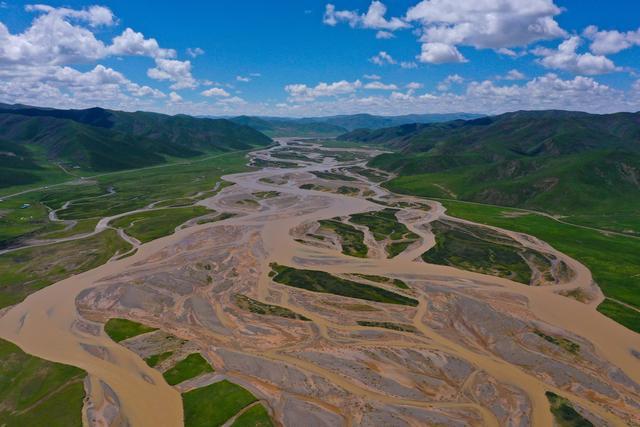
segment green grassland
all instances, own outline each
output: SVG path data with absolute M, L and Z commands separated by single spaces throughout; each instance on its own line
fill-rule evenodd
M 131 249 L 130 245 L 122 240 L 114 230 L 108 229 L 98 234 L 87 238 L 48 245 L 22 249 L 0 255 L 0 308 L 20 302 L 28 295 L 44 287 L 71 276 L 94 268 L 103 264 L 116 254 L 122 254 Z
M 117 228 L 122 228 L 129 235 L 144 243 L 173 233 L 176 227 L 193 218 L 205 215 L 214 212 L 202 206 L 190 206 L 178 208 L 169 208 L 137 213 L 118 218 L 109 223 L 110 225 Z
M 235 304 L 239 307 L 250 312 L 263 315 L 269 315 L 282 317 L 299 320 L 308 321 L 309 319 L 284 307 L 282 307 L 275 305 L 263 303 L 241 294 L 236 294 L 234 297 Z
M 156 331 L 157 329 L 127 319 L 117 318 L 112 318 L 107 321 L 104 326 L 104 330 L 110 338 L 116 342 L 118 342 L 146 333 Z
M 240 411 L 257 400 L 249 391 L 237 385 L 225 380 L 203 387 L 182 394 L 185 422 L 185 427 L 216 427 L 222 425 Z M 264 418 L 259 418 L 264 424 Z
M 554 417 L 556 425 L 559 427 L 593 427 L 593 424 L 577 412 L 573 407 L 570 401 L 552 392 L 545 392 L 546 396 L 550 404 L 550 409 Z
M 312 270 L 298 269 L 290 267 L 273 264 L 271 266 L 275 274 L 272 278 L 275 282 L 303 289 L 314 292 L 327 293 L 353 298 L 377 302 L 413 306 L 417 306 L 419 302 L 414 299 L 380 288 L 337 277 L 325 272 Z
M 478 223 L 491 225 L 532 235 L 550 244 L 558 250 L 576 259 L 586 265 L 592 273 L 594 278 L 606 296 L 620 301 L 640 309 L 640 239 L 618 235 L 614 235 L 557 222 L 550 218 L 509 208 L 454 201 L 442 201 L 450 215 L 466 219 Z M 607 300 L 597 308 L 604 314 L 635 331 L 640 332 L 640 312 L 621 305 L 612 300 Z
M 388 329 L 397 331 L 406 332 L 413 332 L 413 333 L 417 332 L 416 328 L 412 325 L 408 324 L 404 324 L 389 322 L 367 321 L 357 321 L 357 325 L 368 327 L 375 327 Z
M 238 416 L 231 426 L 232 427 L 272 427 L 273 425 L 268 413 L 264 406 L 260 404 L 256 404 Z
M 192 353 L 182 360 L 178 362 L 171 368 L 163 373 L 163 375 L 168 384 L 175 385 L 189 379 L 194 378 L 204 373 L 213 372 L 213 369 L 206 359 L 199 353 Z
M 15 345 L 0 339 L 0 400 L 2 404 L 0 408 L 0 426 L 69 427 L 82 427 L 82 413 L 83 401 L 85 394 L 82 382 L 87 373 L 80 369 L 70 366 L 48 361 L 26 354 Z
M 437 221 L 430 225 L 436 237 L 436 245 L 422 255 L 422 259 L 429 263 L 454 266 L 472 271 L 504 277 L 526 284 L 531 280 L 531 269 L 521 254 L 525 251 L 513 241 L 500 242 L 491 238 L 490 233 L 478 227 L 455 225 L 447 222 Z
M 152 355 L 144 359 L 147 364 L 151 367 L 155 367 L 173 355 L 175 353 L 172 351 L 168 351 L 161 353 L 153 355 Z
M 356 214 L 350 216 L 350 221 L 356 224 L 368 227 L 377 241 L 390 240 L 387 244 L 385 248 L 387 255 L 392 258 L 403 252 L 406 248 L 419 239 L 418 235 L 412 232 L 402 223 L 398 221 L 395 215 L 397 209 L 386 208 L 379 211 L 374 211 Z
M 340 240 L 343 254 L 356 257 L 366 258 L 368 253 L 368 248 L 364 241 L 364 233 L 353 226 L 334 219 L 330 220 L 320 220 L 319 223 L 321 227 L 335 232 L 338 236 Z
M 364 279 L 376 282 L 395 286 L 401 289 L 409 289 L 409 286 L 403 281 L 399 279 L 392 279 L 384 276 L 364 274 L 355 273 L 354 275 L 358 277 L 364 278 Z

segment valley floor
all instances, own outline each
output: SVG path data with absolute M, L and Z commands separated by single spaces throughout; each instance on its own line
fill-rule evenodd
M 85 425 L 179 426 L 220 425 L 352 426 L 469 425 L 631 425 L 640 423 L 640 335 L 597 312 L 604 297 L 592 276 L 592 271 L 560 248 L 520 231 L 510 231 L 488 221 L 471 221 L 447 215 L 450 204 L 394 194 L 379 186 L 386 174 L 364 167 L 374 151 L 331 148 L 295 139 L 282 139 L 276 147 L 251 153 L 251 161 L 262 169 L 222 176 L 233 185 L 204 189 L 195 196 L 180 194 L 164 207 L 149 199 L 127 211 L 115 210 L 94 225 L 126 239 L 128 247 L 114 250 L 105 264 L 88 266 L 51 284 L 43 281 L 26 295 L 15 296 L 0 318 L 0 336 L 36 357 L 86 370 L 84 417 Z M 11 249 L 3 257 L 44 247 L 30 240 L 31 249 Z M 83 241 L 84 235 L 62 243 Z

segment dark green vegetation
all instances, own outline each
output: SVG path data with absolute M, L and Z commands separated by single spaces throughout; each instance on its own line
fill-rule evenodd
M 327 136 L 336 136 L 345 132 L 346 129 L 338 126 L 326 123 L 304 122 L 297 119 L 275 118 L 266 118 L 251 116 L 240 116 L 230 119 L 235 123 L 248 126 L 271 137 L 288 137 L 297 136 L 302 137 Z
M 387 180 L 388 176 L 372 169 L 359 166 L 355 166 L 347 169 L 352 172 L 362 176 L 368 179 L 373 182 L 381 182 Z
M 83 239 L 18 250 L 0 255 L 0 307 L 4 307 L 18 303 L 30 294 L 44 287 L 68 277 L 94 268 L 103 264 L 115 255 L 124 253 L 130 250 L 131 246 L 118 237 L 116 231 L 108 229 L 96 235 Z
M 357 273 L 353 275 L 375 282 L 386 284 L 395 286 L 401 289 L 409 289 L 409 286 L 403 281 L 399 279 L 393 279 L 386 277 L 377 275 L 361 274 Z
M 175 385 L 189 379 L 194 378 L 204 373 L 213 372 L 213 369 L 206 359 L 199 353 L 192 353 L 182 360 L 178 362 L 171 368 L 163 373 L 163 375 L 168 384 Z
M 429 263 L 454 266 L 472 271 L 504 277 L 529 285 L 531 278 L 531 269 L 525 260 L 524 256 L 527 251 L 509 238 L 481 227 L 458 224 L 446 221 L 434 221 L 431 226 L 436 238 L 436 245 L 431 249 L 422 255 L 422 259 Z
M 424 196 L 466 200 L 499 205 L 527 208 L 567 216 L 567 221 L 640 235 L 640 113 L 622 113 L 603 115 L 558 111 L 524 111 L 473 120 L 424 125 L 410 125 L 373 131 L 355 131 L 340 138 L 382 144 L 399 152 L 378 156 L 370 162 L 371 166 L 400 174 L 385 185 L 393 191 Z
M 221 426 L 244 408 L 253 403 L 257 400 L 249 391 L 237 385 L 225 380 L 204 387 L 189 391 L 182 394 L 185 422 L 185 427 L 214 427 Z M 270 425 L 265 423 L 264 417 L 256 417 L 265 425 Z M 251 416 L 255 417 L 259 414 L 252 413 Z
M 272 137 L 306 137 L 321 136 L 325 137 L 341 135 L 345 132 L 363 128 L 372 129 L 394 126 L 410 123 L 430 123 L 441 122 L 458 119 L 470 119 L 480 117 L 479 115 L 463 113 L 453 113 L 449 114 L 414 114 L 399 116 L 378 116 L 366 114 L 343 115 L 323 117 L 295 118 L 273 117 L 240 116 L 231 119 L 233 122 L 251 127 Z
M 344 254 L 356 257 L 366 258 L 368 253 L 368 248 L 364 241 L 364 233 L 351 225 L 347 224 L 335 219 L 330 220 L 322 220 L 318 223 L 324 228 L 330 230 L 336 233 L 340 239 L 342 250 Z
M 549 401 L 550 405 L 550 409 L 554 417 L 557 427 L 593 427 L 593 424 L 577 412 L 573 407 L 570 401 L 552 392 L 547 391 L 545 394 Z
M 270 315 L 294 319 L 299 320 L 308 321 L 309 319 L 284 307 L 263 303 L 241 294 L 236 294 L 234 298 L 236 305 L 241 308 L 257 314 L 266 315 Z
M 145 207 L 153 202 L 166 200 L 168 205 L 203 192 L 199 198 L 209 197 L 215 194 L 212 190 L 223 174 L 246 171 L 244 153 L 235 152 L 198 158 L 181 163 L 143 169 L 110 173 L 79 181 L 72 184 L 53 186 L 0 201 L 0 248 L 15 245 L 27 238 L 46 238 L 46 232 L 61 230 L 63 225 L 49 221 L 47 207 L 59 210 L 66 202 L 71 201 L 67 209 L 58 211 L 58 218 L 66 220 L 76 220 L 93 219 L 114 215 Z M 21 208 L 25 204 L 29 204 L 28 208 Z
M 271 266 L 275 274 L 272 278 L 275 282 L 315 292 L 325 293 L 329 293 L 346 297 L 354 298 L 384 303 L 397 304 L 413 306 L 417 306 L 419 302 L 414 299 L 388 291 L 384 289 L 360 283 L 334 276 L 328 273 L 320 271 L 300 269 L 273 264 Z
M 190 219 L 214 212 L 202 206 L 190 206 L 189 207 L 161 209 L 137 213 L 118 218 L 110 222 L 111 226 L 124 229 L 126 233 L 144 243 L 173 233 L 176 227 Z
M 368 327 L 375 327 L 388 329 L 398 331 L 406 332 L 410 332 L 414 333 L 418 331 L 416 329 L 413 325 L 388 322 L 368 321 L 357 321 L 357 325 Z
M 9 187 L 37 182 L 49 177 L 60 163 L 68 170 L 109 171 L 137 168 L 164 163 L 170 158 L 191 158 L 208 153 L 235 150 L 244 150 L 257 146 L 266 146 L 272 142 L 269 138 L 251 128 L 225 120 L 199 119 L 185 115 L 171 116 L 153 113 L 139 112 L 132 113 L 95 108 L 84 110 L 60 110 L 0 104 L 0 141 L 12 141 L 0 143 L 0 187 Z M 60 169 L 56 175 L 65 175 Z
M 388 241 L 385 248 L 388 256 L 392 258 L 403 252 L 407 247 L 419 239 L 419 236 L 407 229 L 405 225 L 397 220 L 395 214 L 398 210 L 387 208 L 382 210 L 362 213 L 351 215 L 350 221 L 356 224 L 368 227 L 374 237 L 378 241 Z
M 252 165 L 256 167 L 263 168 L 287 168 L 291 169 L 301 167 L 297 163 L 291 162 L 280 161 L 266 160 L 257 158 L 253 160 Z
M 0 410 L 0 425 L 7 426 L 62 427 L 82 426 L 82 415 L 83 399 L 85 394 L 82 382 L 87 373 L 75 367 L 51 362 L 26 354 L 15 345 L 0 339 L 0 400 L 2 404 Z
M 640 333 L 640 312 L 613 300 L 609 299 L 605 299 L 597 308 L 599 312 L 611 318 L 624 325 L 628 328 L 637 332 Z
M 272 423 L 268 413 L 264 406 L 260 404 L 256 404 L 245 411 L 240 415 L 236 419 L 230 427 L 272 427 L 274 423 Z
M 117 318 L 112 318 L 107 321 L 104 326 L 104 330 L 110 338 L 116 342 L 118 342 L 146 333 L 156 331 L 157 329 L 127 319 Z
M 640 239 L 616 235 L 607 235 L 601 232 L 582 228 L 557 222 L 550 218 L 534 214 L 524 214 L 520 211 L 498 207 L 461 202 L 443 202 L 449 214 L 475 222 L 499 227 L 533 235 L 552 245 L 556 249 L 576 259 L 586 265 L 592 273 L 595 280 L 603 291 L 605 295 L 640 309 L 640 277 L 638 267 L 640 263 Z M 640 312 L 608 299 L 597 310 L 636 332 L 640 332 Z
M 580 345 L 574 342 L 563 337 L 554 336 L 546 334 L 542 331 L 535 329 L 534 333 L 549 342 L 573 354 L 578 354 L 580 350 Z
M 155 367 L 173 355 L 174 351 L 169 351 L 153 355 L 146 358 L 145 361 L 150 367 Z
M 330 172 L 317 171 L 313 171 L 312 174 L 321 179 L 330 180 L 354 181 L 356 181 L 356 179 L 347 175 Z

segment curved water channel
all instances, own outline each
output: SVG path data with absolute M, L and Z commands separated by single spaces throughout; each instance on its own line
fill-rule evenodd
M 222 225 L 260 225 L 262 242 L 266 256 L 257 289 L 258 299 L 266 300 L 270 284 L 267 265 L 271 262 L 307 269 L 314 261 L 313 268 L 337 274 L 354 272 L 383 275 L 439 276 L 443 281 L 474 281 L 490 284 L 508 293 L 526 298 L 528 309 L 542 321 L 571 332 L 591 342 L 602 357 L 619 368 L 635 382 L 640 384 L 640 362 L 629 349 L 640 349 L 640 336 L 596 312 L 597 299 L 589 305 L 556 294 L 558 290 L 580 287 L 593 292 L 591 273 L 582 264 L 554 250 L 544 243 L 502 230 L 506 234 L 531 248 L 553 253 L 565 261 L 576 273 L 569 282 L 553 287 L 531 287 L 496 277 L 415 261 L 416 257 L 433 243 L 433 236 L 418 224 L 447 216 L 439 202 L 428 202 L 432 210 L 422 213 L 422 220 L 407 225 L 422 237 L 422 244 L 393 259 L 360 259 L 347 256 L 330 249 L 305 245 L 295 241 L 289 231 L 307 222 L 381 209 L 379 205 L 358 197 L 302 189 L 294 182 L 278 185 L 267 183 L 264 179 L 335 168 L 338 162 L 329 159 L 321 163 L 301 162 L 303 168 L 289 169 L 267 168 L 253 172 L 230 175 L 223 178 L 236 184 L 213 197 L 198 203 L 220 211 L 228 206 L 220 202 L 230 192 L 274 191 L 308 200 L 322 198 L 322 204 L 306 210 L 283 208 L 281 212 L 252 212 L 215 223 L 198 225 L 177 231 L 171 235 L 139 246 L 137 252 L 128 258 L 113 260 L 95 269 L 71 277 L 38 291 L 7 311 L 0 320 L 0 337 L 13 342 L 30 354 L 49 360 L 76 366 L 87 371 L 93 384 L 105 384 L 117 397 L 123 415 L 132 426 L 182 426 L 182 407 L 180 394 L 167 384 L 159 372 L 151 368 L 137 355 L 112 341 L 104 332 L 87 327 L 76 308 L 76 296 L 82 291 L 151 258 L 154 254 L 196 232 Z M 555 389 L 527 372 L 492 355 L 468 349 L 427 327 L 423 321 L 427 305 L 427 296 L 421 295 L 413 320 L 414 327 L 426 337 L 430 347 L 446 351 L 470 362 L 498 380 L 525 390 L 532 404 L 532 424 L 542 426 L 552 425 L 552 418 L 544 391 Z M 316 373 L 354 394 L 386 403 L 413 405 L 419 407 L 471 407 L 479 413 L 485 425 L 498 425 L 495 417 L 480 405 L 465 403 L 440 403 L 403 400 L 374 392 L 308 362 L 273 351 L 264 351 L 263 357 L 285 362 L 306 371 Z M 329 327 L 346 330 L 363 329 L 359 327 L 334 324 L 323 317 L 290 303 L 286 296 L 278 304 L 309 317 L 323 335 Z M 592 402 L 578 396 L 570 398 L 612 425 L 625 425 L 621 419 Z M 91 401 L 95 403 L 104 400 L 104 388 L 91 386 Z M 387 193 L 376 184 L 367 183 L 376 198 Z M 269 159 L 268 150 L 258 156 Z

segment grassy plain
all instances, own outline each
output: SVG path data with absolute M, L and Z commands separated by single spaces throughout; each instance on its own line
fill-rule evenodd
M 192 353 L 182 360 L 178 362 L 171 368 L 163 373 L 163 375 L 168 384 L 175 385 L 187 380 L 208 372 L 213 372 L 213 369 L 207 360 L 199 353 Z
M 155 331 L 156 329 L 127 319 L 117 318 L 112 318 L 105 323 L 104 330 L 110 338 L 116 342 L 118 342 L 146 333 Z
M 257 400 L 252 394 L 245 389 L 237 385 L 225 380 L 208 385 L 182 394 L 185 422 L 185 427 L 215 427 L 220 426 L 244 408 Z

